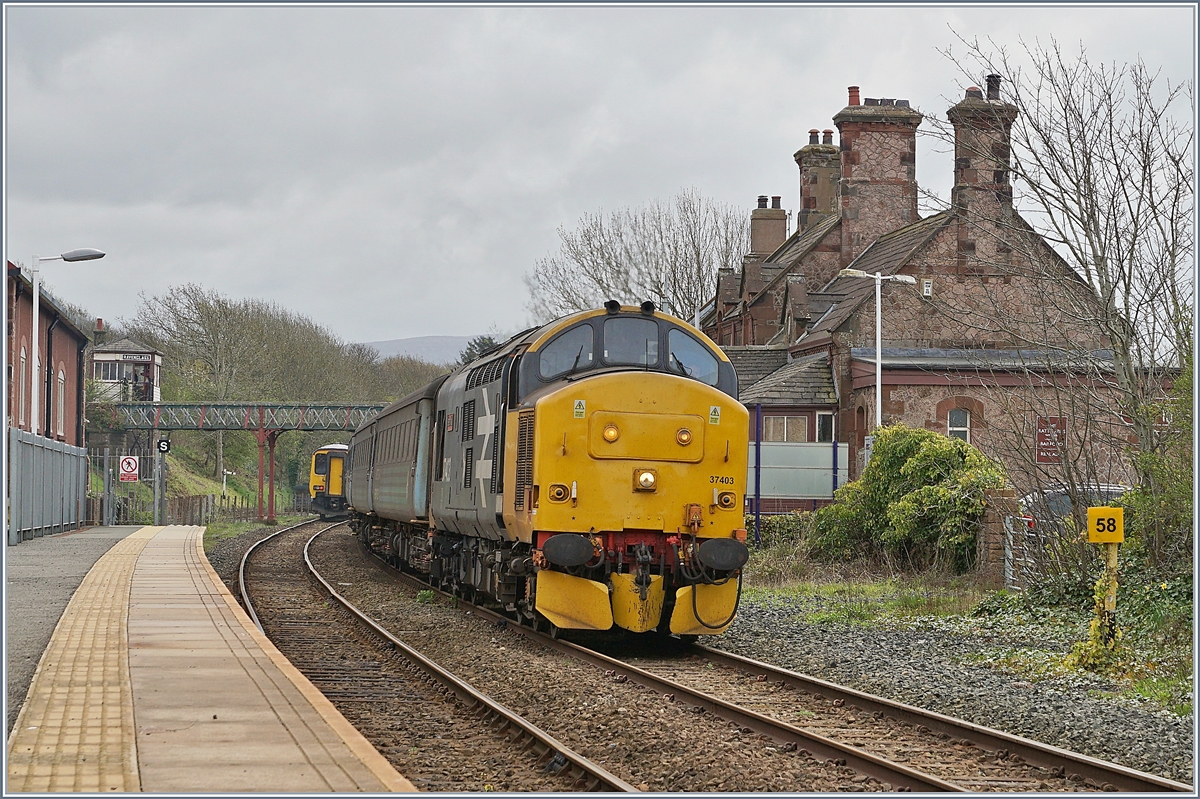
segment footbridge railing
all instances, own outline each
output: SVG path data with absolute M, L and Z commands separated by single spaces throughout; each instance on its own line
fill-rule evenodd
M 181 403 L 116 403 L 117 422 L 127 429 L 158 430 L 324 430 L 353 431 L 364 421 L 382 410 L 383 405 L 349 404 L 345 405 L 323 404 L 227 403 L 186 404 Z
M 386 406 L 379 404 L 308 404 L 252 403 L 113 403 L 117 423 L 126 429 L 167 431 L 186 430 L 226 431 L 243 430 L 254 433 L 258 443 L 258 517 L 273 522 L 275 518 L 274 488 L 275 484 L 275 444 L 278 434 L 293 430 L 316 431 L 320 430 L 353 432 L 363 422 L 376 414 Z M 269 447 L 269 463 L 268 496 L 265 517 L 263 504 L 264 450 Z

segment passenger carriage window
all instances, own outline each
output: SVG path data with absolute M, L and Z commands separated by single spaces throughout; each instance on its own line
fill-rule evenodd
M 603 362 L 610 364 L 653 366 L 658 364 L 658 324 L 650 319 L 626 317 L 616 317 L 605 320 Z
M 718 379 L 718 360 L 707 347 L 680 329 L 671 329 L 668 335 L 669 358 L 667 366 L 669 371 L 685 374 L 711 386 L 715 386 Z
M 593 365 L 593 330 L 591 326 L 584 324 L 566 331 L 554 339 L 540 351 L 539 374 L 544 379 L 550 379 L 571 372 L 589 368 Z

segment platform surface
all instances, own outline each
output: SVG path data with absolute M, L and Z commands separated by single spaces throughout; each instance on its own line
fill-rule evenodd
M 276 649 L 249 620 L 206 561 L 201 545 L 203 527 L 143 527 L 112 546 L 86 575 L 64 612 L 42 657 L 9 740 L 6 791 L 139 791 L 159 793 L 390 791 L 414 789 Z

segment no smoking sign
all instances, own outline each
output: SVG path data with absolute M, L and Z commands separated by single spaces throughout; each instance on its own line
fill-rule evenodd
M 119 463 L 119 482 L 139 482 L 139 459 L 135 456 L 121 456 Z

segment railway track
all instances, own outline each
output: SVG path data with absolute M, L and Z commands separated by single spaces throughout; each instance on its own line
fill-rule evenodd
M 634 682 L 747 732 L 758 732 L 790 751 L 805 752 L 829 762 L 849 767 L 887 787 L 925 791 L 1057 791 L 1192 792 L 1191 786 L 904 704 L 849 689 L 729 653 L 697 645 L 681 647 L 673 657 L 649 656 L 643 651 L 616 657 L 525 628 L 490 610 L 464 605 L 466 611 L 603 670 L 615 682 Z M 430 587 L 414 577 L 388 570 L 419 591 Z
M 335 587 L 315 573 L 308 556 L 308 546 L 317 535 L 338 526 L 312 522 L 285 529 L 257 543 L 246 552 L 238 572 L 242 598 L 251 617 L 282 651 L 386 757 L 417 786 L 433 790 L 556 790 L 624 792 L 636 789 L 449 673 L 386 631 L 343 598 Z

